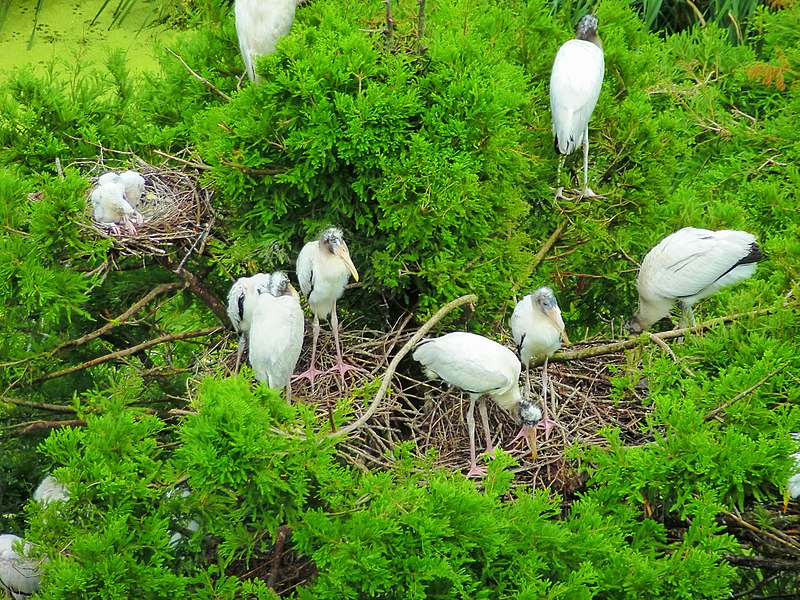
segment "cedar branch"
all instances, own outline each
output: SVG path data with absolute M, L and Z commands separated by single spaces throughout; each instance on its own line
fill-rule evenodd
M 548 238 L 534 257 L 530 269 L 532 273 L 544 259 L 545 257 L 559 239 L 566 227 L 568 223 L 567 221 L 563 221 L 559 226 Z
M 189 289 L 205 303 L 223 324 L 228 325 L 228 320 L 227 309 L 216 296 L 208 290 L 200 279 L 180 264 L 176 264 L 167 256 L 157 256 L 155 258 L 162 266 L 175 274 L 183 280 Z

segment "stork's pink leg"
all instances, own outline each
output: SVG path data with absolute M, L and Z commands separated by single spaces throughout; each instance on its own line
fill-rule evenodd
M 467 421 L 469 434 L 470 448 L 470 469 L 467 475 L 468 477 L 486 475 L 486 469 L 477 465 L 475 445 L 475 422 L 474 418 L 475 400 L 471 398 L 470 401 L 470 406 L 467 413 Z
M 555 427 L 564 427 L 559 423 L 549 418 L 548 413 L 548 406 L 547 397 L 549 384 L 548 380 L 547 371 L 548 359 L 546 356 L 543 368 L 542 377 L 542 414 L 542 418 L 536 426 L 545 430 L 545 439 L 548 439 L 551 430 Z
M 313 392 L 314 386 L 314 379 L 319 375 L 325 373 L 315 368 L 316 351 L 320 328 L 319 318 L 315 314 L 313 325 L 312 351 L 311 360 L 309 368 L 305 371 L 292 377 L 291 380 L 294 381 L 305 378 L 309 380 Z
M 336 304 L 334 302 L 330 321 L 334 336 L 337 359 L 336 364 L 327 372 L 335 371 L 339 371 L 343 384 L 345 373 L 349 371 L 366 372 L 366 370 L 360 367 L 346 363 L 343 360 L 340 341 L 339 338 L 338 317 L 336 311 Z

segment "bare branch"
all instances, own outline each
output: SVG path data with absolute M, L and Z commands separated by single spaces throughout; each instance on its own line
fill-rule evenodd
M 734 397 L 708 413 L 704 417 L 704 421 L 708 421 L 716 417 L 721 412 L 725 410 L 739 400 L 747 396 L 764 384 L 786 367 L 786 365 L 784 364 L 770 373 L 752 386 L 738 394 Z
M 74 366 L 36 378 L 28 383 L 29 385 L 50 380 L 67 375 L 101 364 L 128 356 L 163 343 L 183 340 L 206 336 L 215 334 L 224 330 L 222 327 L 210 327 L 205 329 L 186 332 L 165 335 L 158 338 L 152 339 L 132 347 L 123 349 L 119 351 L 104 355 Z
M 224 325 L 228 325 L 229 321 L 225 305 L 212 293 L 208 290 L 199 278 L 179 264 L 176 265 L 168 256 L 155 256 L 156 261 L 182 279 L 190 290 L 204 302 Z
M 46 430 L 50 430 L 62 427 L 77 427 L 87 425 L 86 421 L 82 419 L 72 419 L 70 420 L 42 421 L 36 421 L 10 426 L 3 429 L 10 432 L 13 431 L 17 435 L 26 435 L 37 431 Z
M 82 345 L 107 333 L 116 327 L 122 324 L 135 314 L 149 302 L 157 296 L 163 293 L 177 289 L 183 288 L 188 285 L 184 282 L 174 282 L 170 283 L 162 284 L 152 290 L 123 313 L 100 328 L 88 334 L 74 340 L 67 341 L 49 352 L 51 355 L 62 350 L 76 346 Z
M 337 437 L 346 435 L 364 425 L 376 411 L 388 388 L 399 363 L 405 356 L 428 332 L 432 327 L 454 308 L 466 304 L 476 304 L 477 296 L 473 294 L 469 294 L 452 301 L 441 308 L 412 336 L 394 357 L 384 374 L 381 385 L 379 389 L 367 410 L 359 419 L 335 432 L 330 432 L 327 437 Z
M 530 268 L 531 272 L 535 271 L 535 270 L 558 240 L 569 222 L 564 221 L 548 238 L 534 257 L 533 261 Z
M 0 402 L 4 402 L 18 406 L 62 413 L 76 413 L 76 411 L 73 407 L 47 403 L 42 403 L 8 397 L 9 396 L 0 396 Z
M 168 52 L 178 59 L 181 64 L 188 70 L 190 74 L 219 95 L 226 101 L 230 101 L 231 99 L 228 95 L 223 92 L 206 79 L 197 73 L 176 53 L 167 47 Z

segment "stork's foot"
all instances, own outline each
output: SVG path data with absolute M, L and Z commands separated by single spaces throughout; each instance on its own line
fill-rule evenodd
M 318 369 L 312 366 L 305 371 L 299 374 L 293 375 L 291 379 L 292 383 L 298 381 L 302 379 L 307 379 L 311 385 L 313 390 L 314 381 L 319 375 L 323 375 L 325 372 Z
M 138 212 L 134 212 L 134 220 L 137 225 L 140 225 L 144 223 L 144 218 L 142 214 Z
M 517 440 L 523 437 L 526 439 L 533 460 L 537 459 L 538 452 L 537 448 L 536 427 L 529 427 L 525 424 L 521 429 L 517 435 L 510 441 L 509 447 L 513 445 Z
M 544 416 L 538 423 L 536 427 L 544 430 L 544 435 L 545 439 L 548 439 L 551 431 L 553 428 L 558 427 L 564 429 L 562 425 L 546 416 Z
M 330 369 L 325 372 L 338 372 L 340 376 L 343 383 L 345 382 L 345 375 L 348 371 L 361 372 L 367 373 L 366 369 L 350 364 L 340 361 Z
M 467 477 L 478 477 L 486 475 L 486 468 L 479 466 L 476 464 L 471 464 L 470 469 L 467 474 Z
M 568 198 L 564 193 L 564 188 L 562 187 L 558 187 L 555 192 L 554 200 L 564 199 L 568 199 Z

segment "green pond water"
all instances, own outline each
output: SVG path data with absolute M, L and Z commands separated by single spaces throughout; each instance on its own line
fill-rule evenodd
M 126 52 L 129 67 L 133 73 L 157 69 L 159 65 L 154 56 L 154 48 L 169 44 L 177 33 L 162 26 L 148 26 L 141 30 L 143 24 L 150 20 L 154 4 L 145 0 L 139 0 L 134 8 L 121 23 L 111 26 L 113 11 L 118 2 L 111 1 L 93 26 L 91 22 L 102 6 L 104 0 L 44 0 L 40 11 L 32 46 L 29 51 L 28 44 L 33 30 L 37 0 L 13 0 L 0 34 L 0 78 L 14 68 L 30 64 L 41 70 L 55 59 L 67 63 L 79 60 L 83 63 L 103 64 L 110 51 L 120 49 Z

